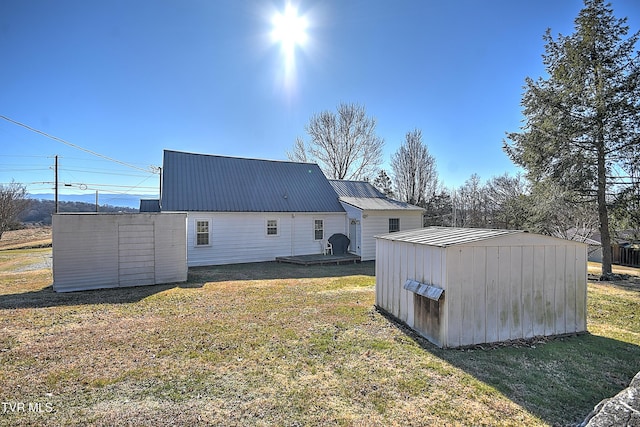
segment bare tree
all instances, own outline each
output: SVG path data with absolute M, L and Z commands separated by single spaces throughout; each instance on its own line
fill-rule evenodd
M 394 181 L 398 196 L 401 200 L 414 205 L 424 206 L 429 199 L 435 195 L 438 187 L 438 177 L 436 167 L 435 158 L 431 156 L 426 145 L 423 143 L 421 132 L 418 128 L 406 134 L 405 141 L 391 158 L 391 166 L 393 171 Z
M 30 200 L 26 198 L 27 194 L 26 186 L 13 182 L 7 185 L 0 185 L 0 240 L 4 232 L 11 229 L 16 225 L 18 215 L 24 211 L 28 207 Z
M 571 240 L 582 240 L 591 236 L 598 228 L 599 223 L 597 202 L 592 199 L 572 190 L 567 190 L 550 180 L 545 180 L 532 184 L 529 207 L 528 229 L 535 232 L 561 237 Z
M 501 176 L 494 177 L 486 184 L 485 189 L 488 204 L 486 207 L 489 213 L 490 219 L 488 226 L 494 228 L 515 229 L 519 229 L 523 227 L 526 221 L 527 215 L 527 210 L 525 201 L 527 194 L 528 186 L 526 181 L 523 176 L 519 173 L 512 177 L 506 173 Z
M 308 163 L 309 161 L 304 141 L 301 137 L 297 137 L 292 151 L 287 151 L 287 157 L 292 161 L 304 163 Z
M 459 225 L 463 227 L 487 227 L 486 214 L 486 206 L 487 200 L 486 187 L 481 182 L 479 174 L 473 173 L 471 176 L 456 192 L 454 200 L 454 209 L 456 209 L 456 226 Z
M 384 140 L 376 135 L 376 119 L 367 116 L 365 108 L 357 104 L 342 104 L 337 107 L 337 114 L 330 111 L 325 111 L 313 116 L 305 127 L 306 132 L 310 135 L 310 140 L 306 143 L 301 138 L 297 138 L 292 152 L 287 152 L 288 158 L 293 161 L 316 162 L 328 178 L 335 179 L 365 180 L 375 175 L 382 162 L 382 152 Z

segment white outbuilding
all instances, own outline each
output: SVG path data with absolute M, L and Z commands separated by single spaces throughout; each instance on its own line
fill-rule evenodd
M 146 213 L 126 214 L 64 213 L 53 215 L 52 225 L 53 257 L 53 289 L 57 292 L 67 292 L 93 289 L 136 286 L 166 283 L 183 282 L 187 280 L 186 236 L 186 213 Z
M 376 306 L 392 315 L 440 347 L 457 347 L 535 337 L 572 334 L 586 331 L 587 265 L 587 244 L 553 237 L 513 230 L 476 229 L 440 227 L 431 227 L 376 236 Z

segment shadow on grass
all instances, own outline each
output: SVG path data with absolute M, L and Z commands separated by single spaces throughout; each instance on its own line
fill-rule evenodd
M 373 262 L 342 265 L 306 266 L 271 262 L 239 264 L 218 266 L 189 268 L 188 282 L 180 283 L 114 288 L 91 290 L 63 293 L 56 293 L 51 285 L 36 291 L 0 295 L 0 309 L 31 308 L 39 308 L 76 305 L 105 304 L 120 304 L 135 303 L 155 294 L 176 288 L 201 288 L 206 283 L 233 281 L 278 280 L 313 278 L 338 277 L 357 275 L 366 275 L 373 276 L 375 270 Z
M 314 278 L 324 278 L 360 275 L 375 276 L 375 263 L 371 261 L 358 263 L 336 265 L 332 264 L 307 266 L 294 264 L 271 262 L 267 262 L 240 264 L 235 264 L 205 267 L 193 267 L 189 269 L 189 281 L 212 282 L 254 280 L 279 280 Z
M 31 308 L 41 308 L 78 305 L 123 304 L 138 302 L 152 295 L 174 288 L 193 288 L 203 286 L 192 283 L 187 282 L 183 283 L 154 285 L 143 286 L 101 289 L 62 293 L 54 292 L 52 286 L 48 286 L 37 291 L 0 295 L 0 309 Z
M 380 313 L 426 351 L 462 370 L 495 389 L 514 402 L 551 425 L 579 425 L 600 401 L 613 396 L 628 386 L 631 380 L 640 369 L 640 346 L 588 333 L 567 337 L 541 338 L 519 343 L 489 345 L 467 349 L 441 349 L 431 343 L 404 324 L 385 313 Z

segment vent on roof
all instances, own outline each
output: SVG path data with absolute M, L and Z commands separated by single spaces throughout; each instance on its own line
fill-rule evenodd
M 444 290 L 440 288 L 430 285 L 421 283 L 414 280 L 408 279 L 404 284 L 403 288 L 409 291 L 435 301 L 439 300 L 444 292 Z

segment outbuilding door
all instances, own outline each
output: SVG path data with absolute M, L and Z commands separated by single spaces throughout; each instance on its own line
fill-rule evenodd
M 155 257 L 154 224 L 119 224 L 118 229 L 118 250 L 119 286 L 125 286 L 151 284 L 155 282 Z

